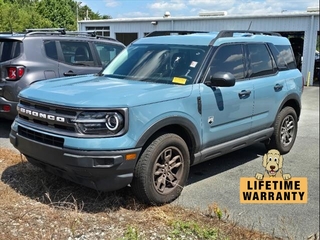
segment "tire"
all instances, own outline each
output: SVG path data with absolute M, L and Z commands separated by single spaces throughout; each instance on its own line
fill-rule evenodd
M 189 174 L 190 162 L 190 157 L 187 145 L 182 138 L 175 134 L 164 134 L 154 140 L 143 152 L 136 165 L 134 172 L 133 180 L 131 184 L 132 191 L 139 200 L 145 203 L 153 205 L 159 205 L 171 202 L 179 197 L 186 183 Z
M 277 116 L 276 119 L 274 126 L 274 132 L 269 142 L 265 144 L 267 149 L 268 150 L 273 149 L 277 149 L 281 154 L 285 154 L 289 152 L 291 149 L 295 141 L 297 133 L 298 128 L 297 119 L 297 115 L 295 111 L 292 107 L 284 107 Z

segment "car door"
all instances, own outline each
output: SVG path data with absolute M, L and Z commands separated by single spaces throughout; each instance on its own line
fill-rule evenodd
M 254 85 L 254 109 L 252 123 L 252 127 L 251 132 L 256 132 L 270 127 L 275 119 L 275 117 L 282 100 L 285 99 L 286 91 L 286 87 L 285 83 L 286 79 L 284 75 L 281 77 L 278 72 L 275 62 L 267 45 L 263 43 L 251 43 L 246 45 L 248 53 L 249 63 L 249 68 L 248 73 L 250 78 Z
M 60 40 L 58 46 L 58 52 L 60 61 L 59 64 L 59 75 L 60 77 L 80 75 L 87 74 L 95 73 L 99 72 L 102 68 L 101 64 L 98 63 L 96 56 L 93 52 L 89 41 L 64 40 Z
M 236 79 L 235 85 L 230 87 L 209 87 L 204 84 L 200 85 L 200 91 L 202 107 L 203 137 L 203 144 L 204 148 L 214 146 L 235 139 L 245 136 L 250 132 L 253 107 L 253 85 L 251 81 L 245 78 L 246 74 L 246 67 L 244 55 L 244 49 L 242 44 L 228 44 L 217 49 L 210 64 L 210 69 L 217 69 L 214 71 L 228 72 L 232 73 Z

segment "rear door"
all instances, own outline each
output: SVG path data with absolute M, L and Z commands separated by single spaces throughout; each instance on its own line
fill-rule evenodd
M 252 124 L 252 132 L 255 132 L 270 127 L 275 119 L 276 114 L 280 105 L 282 101 L 285 97 L 287 92 L 286 82 L 286 78 L 285 74 L 280 75 L 274 60 L 272 57 L 269 47 L 264 43 L 251 43 L 247 44 L 247 48 L 249 59 L 249 77 L 254 85 L 254 108 Z

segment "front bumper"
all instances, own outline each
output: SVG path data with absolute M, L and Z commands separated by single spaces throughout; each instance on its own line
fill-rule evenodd
M 116 151 L 89 151 L 64 148 L 53 146 L 22 136 L 16 131 L 11 128 L 10 141 L 21 153 L 25 155 L 29 162 L 46 170 L 54 174 L 82 185 L 101 191 L 113 191 L 124 187 L 131 183 L 133 177 L 133 173 L 136 162 L 142 148 Z M 125 160 L 128 154 L 133 157 L 135 153 L 136 158 L 129 160 Z

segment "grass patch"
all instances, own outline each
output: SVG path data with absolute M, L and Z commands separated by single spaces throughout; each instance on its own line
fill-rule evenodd
M 228 220 L 228 211 L 221 208 L 215 203 L 209 206 L 206 213 L 170 205 L 158 207 L 143 205 L 136 201 L 129 188 L 125 188 L 114 192 L 102 193 L 73 183 L 45 172 L 27 162 L 23 156 L 12 151 L 0 148 L 0 172 L 1 176 L 0 187 L 0 239 L 88 239 L 133 239 L 217 239 L 221 240 L 244 239 L 262 239 L 269 240 L 278 238 L 249 229 L 243 228 Z

